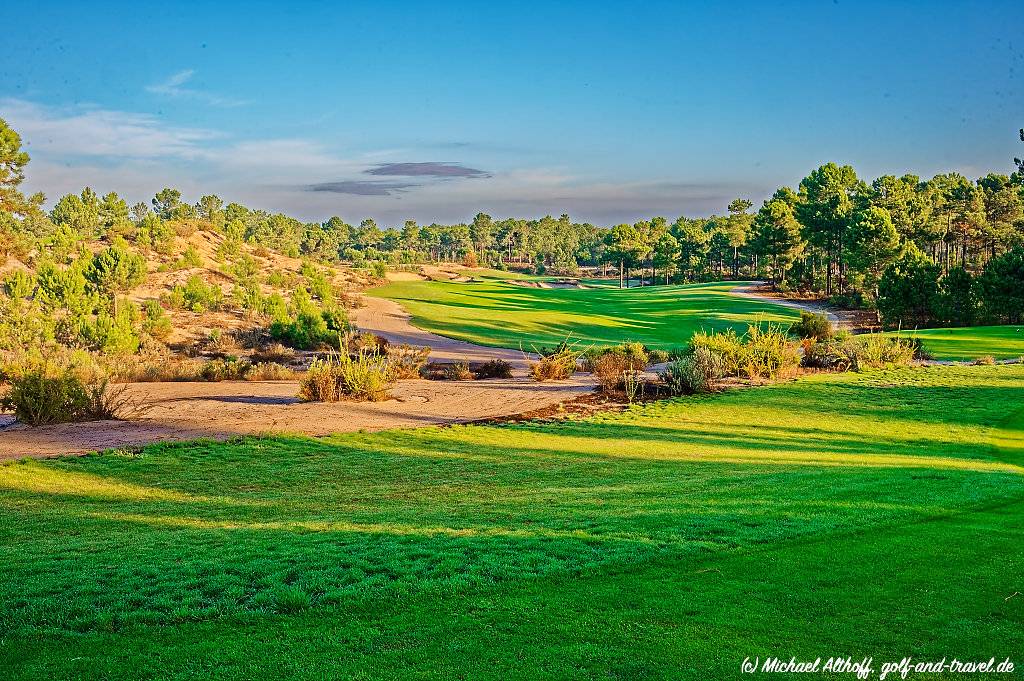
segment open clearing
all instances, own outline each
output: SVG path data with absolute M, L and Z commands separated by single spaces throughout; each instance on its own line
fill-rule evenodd
M 485 346 L 512 348 L 556 345 L 570 334 L 576 340 L 608 345 L 629 341 L 640 341 L 651 347 L 668 349 L 685 347 L 693 333 L 699 330 L 716 331 L 731 327 L 742 331 L 749 324 L 759 321 L 788 323 L 799 319 L 799 310 L 760 299 L 731 294 L 738 282 L 633 288 L 555 288 L 545 289 L 525 287 L 494 278 L 482 278 L 465 283 L 427 281 L 394 281 L 370 291 L 370 295 L 396 300 L 410 313 L 412 324 L 435 334 Z
M 927 367 L 811 377 L 772 386 L 664 402 L 576 421 L 352 433 L 323 439 L 283 438 L 150 446 L 141 452 L 7 463 L 0 471 L 0 667 L 8 678 L 453 678 L 733 678 L 746 655 L 943 658 L 952 655 L 1012 657 L 1024 648 L 1024 525 L 1024 366 Z

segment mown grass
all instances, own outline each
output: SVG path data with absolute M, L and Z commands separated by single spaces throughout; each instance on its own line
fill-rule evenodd
M 606 345 L 638 340 L 652 347 L 668 349 L 685 346 L 693 333 L 698 330 L 717 331 L 732 328 L 742 331 L 751 323 L 759 321 L 788 323 L 799 319 L 799 313 L 790 308 L 730 294 L 739 282 L 620 289 L 608 287 L 580 289 L 539 289 L 510 284 L 494 277 L 467 283 L 412 281 L 392 282 L 369 293 L 397 301 L 411 314 L 414 325 L 438 334 L 483 345 L 512 348 L 555 345 L 571 333 L 578 340 Z
M 1023 643 L 1024 548 L 1024 366 L 926 368 L 815 376 L 775 386 L 658 403 L 581 421 L 424 429 L 312 439 L 282 438 L 151 446 L 142 451 L 10 464 L 0 469 L 0 667 L 4 678 L 684 678 L 733 678 L 746 655 L 917 657 L 1018 656 Z
M 957 328 L 925 329 L 913 331 L 901 331 L 900 336 L 919 337 L 924 347 L 935 359 L 955 361 L 968 361 L 990 356 L 996 360 L 1024 358 L 1024 326 L 1018 325 L 994 326 Z

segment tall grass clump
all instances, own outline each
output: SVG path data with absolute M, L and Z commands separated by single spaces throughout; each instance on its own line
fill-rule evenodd
M 363 352 L 352 355 L 341 353 L 314 360 L 300 382 L 299 397 L 307 401 L 334 402 L 344 399 L 350 399 L 362 401 L 380 401 L 389 398 L 389 392 L 396 380 L 394 368 L 387 357 Z
M 539 360 L 530 364 L 530 375 L 535 381 L 562 380 L 570 378 L 577 370 L 582 353 L 576 350 L 575 345 L 566 340 L 553 349 L 546 349 L 539 352 L 540 356 Z
M 772 324 L 749 326 L 745 334 L 739 335 L 732 329 L 716 333 L 697 332 L 691 340 L 690 354 L 702 348 L 720 357 L 725 375 L 737 376 L 753 379 L 776 379 L 792 376 L 800 365 L 800 348 L 780 326 Z
M 919 344 L 915 339 L 877 334 L 866 334 L 854 336 L 840 332 L 831 338 L 823 340 L 808 339 L 804 341 L 804 350 L 802 365 L 806 367 L 836 371 L 858 371 L 865 368 L 874 368 L 900 366 L 908 366 L 923 352 Z
M 911 339 L 872 333 L 859 336 L 852 339 L 855 343 L 855 369 L 867 367 L 872 368 L 898 366 L 908 366 L 913 362 L 917 349 L 915 342 Z

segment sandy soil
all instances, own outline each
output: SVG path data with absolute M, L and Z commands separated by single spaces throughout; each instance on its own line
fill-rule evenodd
M 128 388 L 133 398 L 144 401 L 150 407 L 140 418 L 130 421 L 102 421 L 31 428 L 14 422 L 11 415 L 0 414 L 0 460 L 79 453 L 165 441 L 177 441 L 201 438 L 224 439 L 239 435 L 294 433 L 317 436 L 341 432 L 455 423 L 515 415 L 549 407 L 592 391 L 593 383 L 589 376 L 578 375 L 572 380 L 554 383 L 537 383 L 527 379 L 466 381 L 462 382 L 414 380 L 400 382 L 393 392 L 394 399 L 378 403 L 304 403 L 297 399 L 298 384 L 294 381 L 197 383 L 133 383 Z
M 410 316 L 398 303 L 385 299 L 363 296 L 365 305 L 353 311 L 353 320 L 360 331 L 367 331 L 386 338 L 393 344 L 403 344 L 431 347 L 430 360 L 437 362 L 464 361 L 469 362 L 484 362 L 491 359 L 502 359 L 512 364 L 514 374 L 521 376 L 527 374 L 529 361 L 536 358 L 519 350 L 485 347 L 437 335 L 414 327 L 410 322 Z
M 851 319 L 847 318 L 843 311 L 834 311 L 823 303 L 811 301 L 804 301 L 774 296 L 767 292 L 767 284 L 763 281 L 733 288 L 730 292 L 735 295 L 751 299 L 771 302 L 786 307 L 826 315 L 831 322 L 842 328 L 848 328 L 853 325 Z

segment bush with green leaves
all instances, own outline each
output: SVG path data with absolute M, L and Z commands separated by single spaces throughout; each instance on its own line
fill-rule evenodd
M 820 313 L 815 313 L 807 311 L 801 311 L 801 317 L 800 321 L 793 324 L 789 328 L 789 333 L 800 338 L 827 339 L 833 335 L 835 331 L 833 326 L 827 315 Z
M 5 295 L 12 300 L 19 301 L 30 298 L 35 289 L 35 277 L 30 273 L 20 270 L 15 270 L 5 276 L 2 283 L 2 289 Z
M 87 281 L 101 294 L 109 296 L 127 292 L 142 283 L 146 275 L 146 261 L 142 256 L 129 250 L 121 239 L 119 242 L 95 254 L 85 268 L 83 273 Z
M 853 336 L 843 333 L 824 340 L 809 339 L 804 342 L 802 366 L 809 368 L 822 369 L 830 371 L 858 371 L 865 368 L 874 368 L 910 365 L 916 357 L 922 356 L 923 351 L 916 339 L 899 336 L 887 336 L 879 334 L 865 334 Z
M 721 356 L 706 347 L 695 347 L 691 353 L 671 362 L 659 376 L 671 395 L 683 395 L 712 392 L 717 386 L 717 382 L 725 375 L 724 363 Z
M 162 340 L 166 339 L 170 334 L 172 330 L 172 326 L 170 318 L 168 317 L 159 301 L 151 298 L 144 303 L 144 316 L 142 322 L 143 330 L 154 338 Z
M 233 356 L 213 359 L 203 365 L 199 372 L 199 378 L 204 381 L 217 382 L 228 380 L 244 380 L 252 367 L 251 363 Z
M 105 377 L 86 384 L 70 367 L 56 368 L 44 362 L 27 368 L 8 377 L 10 388 L 0 399 L 0 407 L 14 412 L 18 421 L 33 426 L 72 422 L 121 418 L 130 410 L 137 410 L 139 406 L 126 396 L 124 387 L 112 388 Z
M 190 310 L 194 312 L 213 311 L 219 310 L 223 305 L 223 293 L 220 287 L 215 284 L 207 284 L 200 275 L 191 275 L 185 283 L 174 286 L 165 299 L 172 308 Z
M 115 304 L 112 312 L 102 308 L 95 317 L 86 317 L 79 320 L 79 334 L 82 342 L 91 349 L 113 354 L 129 354 L 137 351 L 141 340 L 137 330 L 141 316 L 137 307 L 131 302 L 122 300 Z

